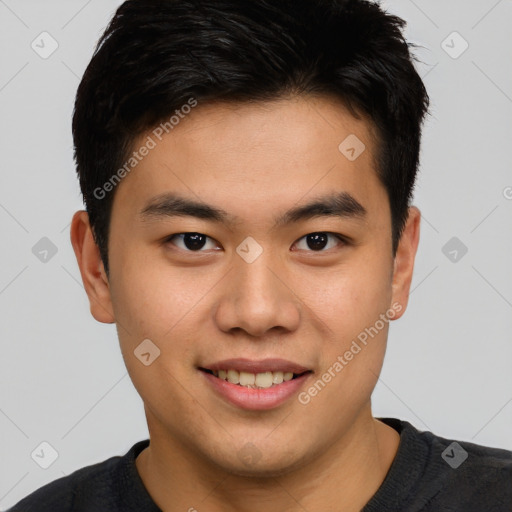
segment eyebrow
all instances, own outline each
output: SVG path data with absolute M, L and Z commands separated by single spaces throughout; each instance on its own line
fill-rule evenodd
M 146 221 L 177 217 L 190 217 L 231 225 L 235 224 L 240 221 L 239 217 L 233 215 L 218 207 L 196 200 L 192 200 L 174 193 L 165 193 L 154 197 L 147 203 L 139 213 L 141 220 Z M 294 207 L 274 219 L 274 228 L 278 228 L 283 226 L 318 217 L 331 217 L 363 219 L 367 214 L 367 210 L 350 194 L 346 192 L 340 192 L 319 197 L 306 204 Z

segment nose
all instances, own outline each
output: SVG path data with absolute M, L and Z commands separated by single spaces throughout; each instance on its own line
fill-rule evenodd
M 214 316 L 218 327 L 225 332 L 233 332 L 241 330 L 254 337 L 262 337 L 271 330 L 288 332 L 297 329 L 301 318 L 300 301 L 293 290 L 293 286 L 290 282 L 290 275 L 268 251 L 264 251 L 254 262 L 249 263 L 236 255 L 234 259 L 234 266 L 227 276 L 226 284 L 221 293 L 217 302 Z

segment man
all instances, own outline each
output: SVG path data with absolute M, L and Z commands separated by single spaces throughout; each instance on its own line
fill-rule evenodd
M 396 418 L 373 418 L 370 398 L 382 366 L 390 322 L 405 313 L 419 237 L 420 212 L 410 204 L 418 163 L 421 129 L 429 98 L 414 68 L 399 18 L 386 14 L 378 5 L 361 0 L 215 1 L 130 0 L 120 6 L 100 42 L 78 89 L 73 124 L 77 168 L 87 210 L 73 215 L 71 238 L 94 319 L 116 324 L 121 348 L 130 377 L 144 402 L 150 439 L 136 444 L 127 454 L 87 467 L 43 487 L 16 505 L 13 511 L 251 511 L 461 511 L 512 511 L 512 452 L 445 439 Z

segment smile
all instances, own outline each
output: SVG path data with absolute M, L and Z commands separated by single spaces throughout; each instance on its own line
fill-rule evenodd
M 309 369 L 300 365 L 279 359 L 269 359 L 261 361 L 253 361 L 245 359 L 232 359 L 197 367 L 206 380 L 207 385 L 214 393 L 228 403 L 242 409 L 253 410 L 266 410 L 275 408 L 291 399 L 304 385 L 313 372 Z
M 201 369 L 204 371 L 213 375 L 218 378 L 233 384 L 252 389 L 266 389 L 294 379 L 307 372 L 296 374 L 292 372 L 274 371 L 269 371 L 257 373 L 252 373 L 233 369 L 225 370 L 215 370 Z

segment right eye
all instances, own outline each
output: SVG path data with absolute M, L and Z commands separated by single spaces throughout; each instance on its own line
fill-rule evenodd
M 206 249 L 214 249 L 219 246 L 215 244 L 213 239 L 201 233 L 193 232 L 188 232 L 184 233 L 179 233 L 171 235 L 165 239 L 165 243 L 170 243 L 187 252 L 206 252 L 201 250 L 210 241 L 211 246 Z

